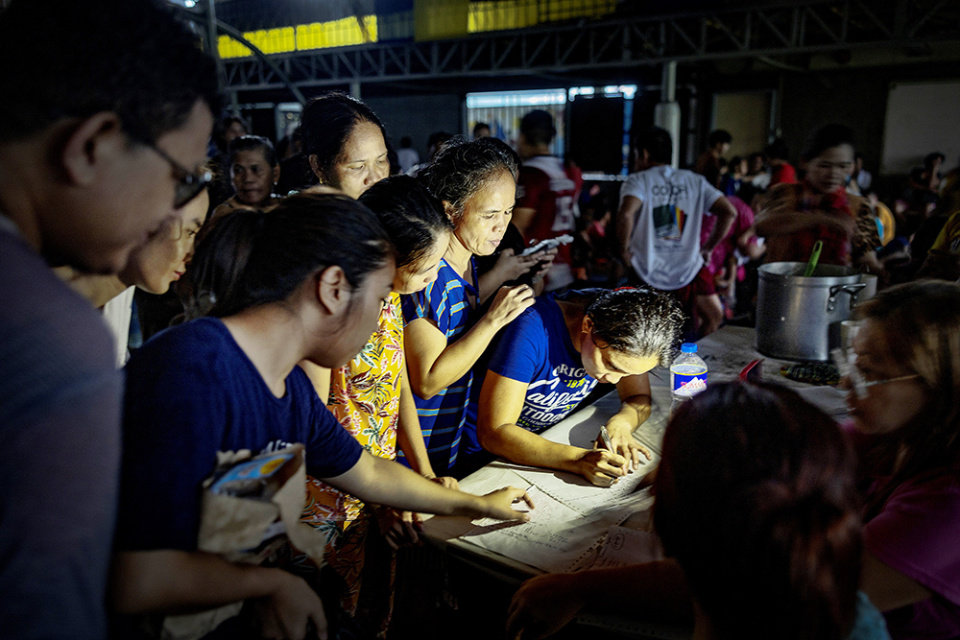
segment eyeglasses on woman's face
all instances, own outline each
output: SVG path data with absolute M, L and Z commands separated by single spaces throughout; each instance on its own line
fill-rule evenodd
M 920 378 L 918 374 L 911 374 L 886 378 L 870 379 L 864 373 L 857 364 L 857 355 L 854 351 L 837 348 L 832 350 L 831 354 L 842 378 L 846 378 L 854 392 L 859 399 L 865 399 L 871 387 Z

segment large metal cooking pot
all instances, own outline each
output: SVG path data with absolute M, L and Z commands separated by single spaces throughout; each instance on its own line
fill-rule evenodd
M 759 282 L 756 329 L 756 347 L 761 353 L 773 357 L 791 360 L 830 360 L 830 350 L 840 345 L 840 323 L 850 318 L 852 310 L 856 303 L 874 295 L 876 291 L 876 277 L 862 274 L 854 268 L 831 265 L 818 265 L 811 277 L 802 277 L 807 264 L 795 262 L 778 262 L 762 265 L 759 270 Z

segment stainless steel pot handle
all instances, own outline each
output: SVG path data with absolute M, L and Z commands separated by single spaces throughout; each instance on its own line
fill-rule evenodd
M 837 296 L 841 293 L 846 293 L 850 295 L 850 308 L 853 308 L 857 300 L 859 293 L 867 286 L 866 283 L 835 285 L 830 287 L 827 305 L 827 312 L 831 312 L 835 310 L 837 305 Z

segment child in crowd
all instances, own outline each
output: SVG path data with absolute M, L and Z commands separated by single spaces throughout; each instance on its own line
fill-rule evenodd
M 720 190 L 728 197 L 737 195 L 741 188 L 748 170 L 748 165 L 746 157 L 736 156 L 729 161 L 727 174 L 721 180 Z
M 863 266 L 872 272 L 882 274 L 883 268 L 876 256 L 876 250 L 881 244 L 874 214 L 865 199 L 845 193 L 846 179 L 853 165 L 854 143 L 852 131 L 844 125 L 830 124 L 815 130 L 811 133 L 801 153 L 802 166 L 805 172 L 803 182 L 772 187 L 767 194 L 757 218 L 756 233 L 767 240 L 766 261 L 807 262 L 815 244 L 819 239 L 824 244 L 818 261 L 823 264 Z
M 396 269 L 391 296 L 380 312 L 377 327 L 369 341 L 347 366 L 332 370 L 319 369 L 328 382 L 321 396 L 341 425 L 372 454 L 393 461 L 399 446 L 413 470 L 450 488 L 458 487 L 452 477 L 437 478 L 430 465 L 406 371 L 403 349 L 403 328 L 399 297 L 420 291 L 436 279 L 440 261 L 450 241 L 452 226 L 441 205 L 412 177 L 395 175 L 373 185 L 359 200 L 376 214 L 395 246 Z M 384 632 L 389 621 L 389 603 L 392 599 L 393 557 L 382 552 L 383 543 L 375 530 L 378 520 L 389 546 L 418 542 L 419 515 L 371 505 L 366 510 L 362 501 L 314 478 L 308 478 L 308 504 L 302 519 L 326 534 L 329 543 L 325 561 L 345 581 L 345 593 L 339 594 L 342 608 L 358 624 L 368 626 L 367 632 Z M 386 557 L 387 566 L 365 567 L 365 550 L 368 545 L 379 547 L 372 550 L 374 559 Z M 374 591 L 375 596 L 363 599 L 367 609 L 362 616 L 357 614 L 361 572 L 364 572 L 364 594 Z M 365 583 L 377 579 L 379 591 Z
M 266 138 L 258 136 L 244 136 L 233 139 L 229 146 L 229 171 L 235 194 L 216 207 L 211 215 L 210 222 L 215 222 L 230 212 L 243 207 L 262 209 L 266 210 L 274 206 L 279 202 L 279 198 L 273 194 L 273 189 L 280 176 L 280 168 L 275 150 L 271 142 Z
M 596 485 L 607 486 L 638 465 L 641 453 L 649 458 L 649 452 L 632 438 L 633 431 L 651 414 L 651 393 L 647 372 L 658 365 L 669 366 L 684 318 L 672 297 L 644 289 L 622 289 L 614 291 L 595 289 L 543 296 L 505 330 L 488 365 L 479 402 L 477 434 L 480 445 L 492 453 L 521 464 L 558 469 L 580 474 Z M 616 384 L 623 408 L 606 423 L 611 449 L 587 449 L 551 442 L 537 435 L 565 417 L 592 391 L 598 382 Z
M 757 260 L 763 256 L 766 247 L 754 232 L 754 212 L 741 198 L 732 195 L 727 197 L 735 209 L 737 214 L 734 224 L 711 254 L 706 266 L 713 280 L 716 291 L 724 307 L 725 316 L 729 319 L 736 306 L 736 283 L 745 279 L 745 270 L 741 263 L 750 260 Z M 707 242 L 717 220 L 713 217 L 708 217 L 704 219 L 701 235 L 702 242 Z
M 760 152 L 753 152 L 748 157 L 748 169 L 743 179 L 753 186 L 758 192 L 764 192 L 770 185 L 770 173 L 766 165 L 766 160 L 764 154 Z
M 164 332 L 138 350 L 127 367 L 124 456 L 113 578 L 113 605 L 119 613 L 136 614 L 203 610 L 250 599 L 264 636 L 301 637 L 310 622 L 322 634 L 327 629 L 321 602 L 303 580 L 279 569 L 237 564 L 197 550 L 201 482 L 213 472 L 219 451 L 271 451 L 291 443 L 304 443 L 307 472 L 360 498 L 403 509 L 523 520 L 509 505 L 525 494 L 520 489 L 505 489 L 480 497 L 449 490 L 396 464 L 368 454 L 323 405 L 297 363 L 306 358 L 323 367 L 343 367 L 369 339 L 393 287 L 395 271 L 390 240 L 372 212 L 343 195 L 300 195 L 287 198 L 271 213 L 242 209 L 221 221 L 199 246 L 191 273 L 199 299 L 210 315 Z M 231 617 L 215 630 L 215 637 L 237 637 L 239 620 Z
M 341 92 L 331 92 L 310 101 L 304 109 L 301 119 L 301 128 L 303 149 L 312 169 L 320 184 L 340 190 L 351 198 L 357 198 L 368 188 L 389 175 L 390 171 L 385 129 L 379 117 L 364 103 Z
M 611 228 L 613 213 L 606 195 L 598 184 L 592 184 L 581 198 L 579 207 L 581 212 L 571 249 L 575 278 L 578 283 L 592 282 L 594 286 L 614 286 L 622 274 L 619 261 L 616 257 L 616 244 L 613 232 L 607 233 Z
M 829 417 L 790 391 L 775 385 L 714 384 L 679 409 L 665 432 L 662 459 L 654 488 L 653 524 L 669 559 L 621 568 L 542 576 L 526 582 L 513 598 L 507 636 L 533 640 L 554 633 L 585 608 L 693 625 L 694 640 L 794 639 L 799 640 L 887 640 L 882 617 L 859 590 L 862 548 L 854 474 L 855 460 L 839 428 Z
M 441 261 L 437 279 L 420 292 L 403 297 L 404 342 L 410 380 L 431 465 L 436 473 L 446 476 L 456 463 L 473 381 L 472 369 L 498 331 L 511 322 L 526 308 L 533 304 L 533 290 L 525 284 L 512 287 L 484 287 L 477 278 L 474 256 L 494 253 L 501 241 L 514 209 L 518 163 L 517 155 L 503 142 L 491 137 L 483 137 L 472 141 L 454 140 L 443 147 L 431 164 L 422 170 L 418 178 L 432 194 L 443 202 L 445 213 L 454 225 L 453 236 Z M 482 316 L 476 311 L 490 297 L 493 301 Z
M 960 309 L 960 288 L 951 283 L 927 281 L 907 284 L 888 289 L 859 306 L 856 314 L 865 322 L 853 341 L 854 358 L 846 386 L 860 460 L 861 487 L 865 489 L 864 530 L 865 561 L 862 588 L 885 615 L 893 639 L 952 638 L 960 635 L 960 546 L 957 542 L 960 525 Z
M 770 168 L 770 177 L 767 189 L 778 184 L 793 184 L 797 182 L 797 176 L 795 168 L 789 162 L 789 151 L 785 142 L 782 138 L 778 138 L 770 144 L 764 150 L 765 156 Z

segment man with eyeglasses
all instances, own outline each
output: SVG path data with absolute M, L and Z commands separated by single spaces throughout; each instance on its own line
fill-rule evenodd
M 0 487 L 0 633 L 5 638 L 102 638 L 107 635 L 104 603 L 117 496 L 122 378 L 115 368 L 110 336 L 99 315 L 52 274 L 50 266 L 69 265 L 88 272 L 115 273 L 124 268 L 131 251 L 166 224 L 177 209 L 197 195 L 211 176 L 197 167 L 203 162 L 218 100 L 215 64 L 198 49 L 194 36 L 157 1 L 114 0 L 86 3 L 72 0 L 14 0 L 0 15 L 0 238 Z

